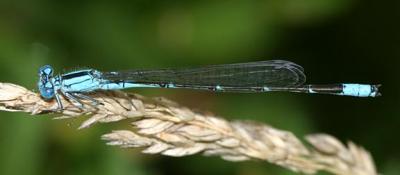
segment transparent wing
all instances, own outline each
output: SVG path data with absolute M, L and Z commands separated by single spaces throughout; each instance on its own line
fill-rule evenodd
M 306 78 L 302 67 L 292 62 L 281 60 L 271 60 L 265 61 L 218 65 L 195 68 L 169 69 L 137 70 L 133 70 L 114 72 L 102 72 L 102 78 L 113 81 L 126 81 L 143 84 L 172 84 L 177 87 L 198 88 L 212 88 L 216 86 L 220 86 L 231 90 L 240 89 L 270 87 L 295 87 L 304 83 Z

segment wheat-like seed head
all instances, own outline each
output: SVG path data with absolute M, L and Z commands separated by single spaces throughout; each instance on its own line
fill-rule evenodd
M 309 174 L 313 174 L 320 170 L 343 175 L 377 175 L 373 161 L 368 151 L 350 142 L 346 146 L 332 136 L 325 134 L 314 134 L 306 136 L 306 140 L 311 144 L 311 148 L 307 148 L 295 135 L 290 132 L 277 129 L 265 124 L 248 121 L 228 121 L 222 118 L 210 115 L 196 113 L 189 109 L 164 98 L 148 98 L 135 94 L 126 93 L 119 91 L 100 91 L 90 95 L 104 105 L 91 106 L 89 102 L 81 110 L 63 97 L 62 101 L 65 109 L 57 112 L 57 103 L 43 101 L 38 94 L 17 85 L 6 83 L 0 83 L 0 110 L 11 111 L 22 111 L 35 115 L 47 113 L 54 113 L 57 119 L 85 116 L 89 118 L 81 124 L 80 129 L 89 127 L 96 123 L 104 123 L 128 120 L 132 123 L 132 128 L 114 131 L 103 135 L 102 139 L 106 140 L 107 144 L 120 146 L 125 148 L 138 147 L 144 148 L 142 152 L 150 154 L 159 154 L 178 157 L 201 153 L 207 156 L 219 156 L 228 161 L 261 160 L 276 164 L 293 171 Z

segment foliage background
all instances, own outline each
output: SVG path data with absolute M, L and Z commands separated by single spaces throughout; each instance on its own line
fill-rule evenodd
M 281 93 L 259 94 L 217 94 L 187 90 L 156 90 L 136 89 L 132 91 L 148 96 L 164 96 L 195 109 L 207 111 L 232 119 L 248 119 L 268 123 L 276 127 L 294 132 L 300 137 L 307 133 L 324 132 L 336 136 L 343 141 L 352 140 L 371 151 L 380 172 L 386 175 L 400 174 L 399 112 L 398 69 L 400 54 L 399 1 L 323 0 L 290 0 L 268 1 L 254 0 L 222 1 L 183 1 L 139 0 L 127 2 L 84 1 L 2 0 L 0 4 L 0 78 L 2 82 L 11 82 L 35 89 L 37 69 L 44 64 L 52 64 L 59 73 L 86 66 L 104 70 L 115 70 L 137 68 L 177 67 L 242 62 L 272 59 L 288 59 L 304 66 L 310 83 L 356 82 L 365 83 L 382 83 L 383 96 L 375 99 Z M 97 125 L 88 129 L 77 131 L 80 120 L 59 121 L 51 120 L 51 116 L 31 117 L 25 114 L 0 112 L 0 174 L 8 175 L 63 174 L 68 175 L 101 174 L 138 174 L 151 175 L 174 174 L 242 174 L 250 175 L 269 174 L 295 174 L 282 168 L 263 162 L 254 161 L 239 163 L 226 162 L 218 158 L 195 156 L 176 158 L 142 154 L 137 150 L 123 150 L 105 145 L 98 137 L 113 129 L 128 127 L 128 123 Z

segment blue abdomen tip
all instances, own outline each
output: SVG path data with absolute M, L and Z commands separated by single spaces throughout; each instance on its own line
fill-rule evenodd
M 343 90 L 342 95 L 350 96 L 363 97 L 375 97 L 380 95 L 378 91 L 378 85 L 374 85 L 358 84 L 343 84 Z

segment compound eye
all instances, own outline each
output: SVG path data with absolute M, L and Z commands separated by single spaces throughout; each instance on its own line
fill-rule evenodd
M 53 89 L 45 88 L 46 89 L 41 89 L 40 92 L 42 97 L 47 100 L 53 99 L 54 95 L 54 91 Z
M 53 98 L 55 94 L 54 93 L 54 89 L 52 85 L 50 84 L 52 83 L 46 83 L 44 84 L 40 82 L 39 83 L 38 85 L 39 91 L 41 95 L 45 100 L 49 100 Z
M 53 74 L 53 68 L 49 65 L 44 65 L 46 66 L 42 66 L 39 70 L 39 75 L 43 75 L 52 76 Z

